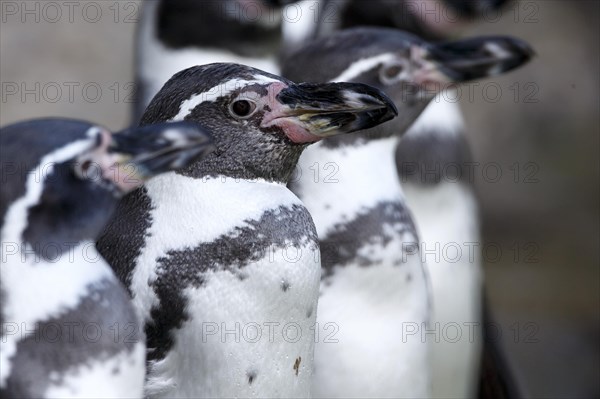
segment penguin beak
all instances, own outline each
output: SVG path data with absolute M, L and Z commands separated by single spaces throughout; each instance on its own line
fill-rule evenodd
M 441 91 L 446 84 L 467 82 L 471 80 L 496 76 L 516 68 L 528 62 L 534 55 L 533 49 L 525 42 L 516 38 L 496 36 L 480 37 L 435 44 L 430 43 L 420 46 L 415 45 L 411 47 L 411 60 L 416 67 L 413 78 L 416 84 L 430 88 L 437 86 L 437 91 Z
M 197 124 L 188 121 L 150 125 L 128 129 L 114 134 L 108 151 L 116 161 L 113 165 L 114 173 L 105 176 L 114 182 L 122 191 L 127 192 L 141 185 L 145 181 L 154 176 L 163 172 L 179 169 L 203 158 L 214 150 L 211 136 Z
M 310 143 L 332 136 L 370 128 L 390 120 L 397 116 L 398 112 L 392 100 L 379 90 L 368 85 L 357 83 L 339 83 L 313 84 L 303 83 L 286 85 L 277 92 L 271 102 L 271 112 L 267 113 L 262 123 L 262 127 L 278 126 L 290 140 L 296 143 Z

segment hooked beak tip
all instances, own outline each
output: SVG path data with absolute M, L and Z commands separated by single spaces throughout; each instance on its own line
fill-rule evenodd
M 427 44 L 410 52 L 414 61 L 421 66 L 420 70 L 425 71 L 430 80 L 439 83 L 460 83 L 472 80 L 496 76 L 517 68 L 525 64 L 535 56 L 535 50 L 526 42 L 516 38 L 504 36 L 492 36 L 490 37 L 478 37 L 436 44 Z
M 128 130 L 113 135 L 112 152 L 117 158 L 118 168 L 135 168 L 131 173 L 142 180 L 146 180 L 158 174 L 172 170 L 180 169 L 210 154 L 215 148 L 208 133 L 196 125 L 189 122 L 176 122 L 144 126 Z
M 292 85 L 282 90 L 277 96 L 279 110 L 265 118 L 269 126 L 275 124 L 281 127 L 284 133 L 295 143 L 304 143 L 313 142 L 331 136 L 370 128 L 394 118 L 399 113 L 392 100 L 378 89 L 364 84 L 335 82 L 323 84 L 302 84 Z

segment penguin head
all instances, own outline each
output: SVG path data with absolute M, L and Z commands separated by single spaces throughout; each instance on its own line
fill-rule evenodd
M 158 173 L 184 166 L 211 150 L 211 140 L 207 133 L 195 124 L 187 123 L 155 125 L 112 134 L 105 128 L 82 121 L 62 119 L 40 119 L 14 124 L 0 129 L 1 156 L 0 173 L 3 182 L 0 191 L 0 220 L 2 224 L 2 240 L 31 243 L 34 248 L 50 240 L 62 246 L 88 239 L 93 240 L 108 221 L 119 197 L 142 184 L 146 180 Z
M 216 151 L 201 162 L 197 162 L 180 172 L 194 177 L 223 175 L 232 177 L 252 179 L 259 178 L 286 183 L 303 149 L 309 144 L 328 137 L 372 127 L 393 118 L 396 114 L 395 107 L 389 98 L 379 90 L 364 84 L 351 83 L 296 84 L 291 81 L 260 70 L 239 64 L 216 63 L 189 68 L 173 76 L 156 95 L 147 108 L 142 118 L 142 125 L 166 121 L 190 120 L 198 122 L 209 129 L 214 136 Z
M 280 39 L 280 28 L 283 18 L 281 8 L 298 0 L 162 0 L 155 2 L 148 2 L 146 5 L 155 16 L 154 21 L 158 38 L 166 47 L 174 49 L 185 49 L 191 47 L 225 48 L 237 54 L 252 56 L 272 53 L 275 45 Z
M 477 19 L 496 18 L 501 9 L 511 0 L 373 0 L 369 1 L 357 0 L 343 2 L 340 8 L 341 29 L 359 26 L 377 26 L 402 29 L 417 34 L 422 37 L 435 40 L 455 35 L 464 28 Z
M 290 53 L 282 61 L 282 74 L 293 80 L 316 82 L 323 81 L 341 81 L 366 83 L 385 92 L 396 104 L 399 114 L 393 121 L 377 126 L 359 136 L 372 138 L 385 137 L 404 132 L 419 115 L 428 103 L 442 90 L 452 85 L 475 79 L 495 76 L 520 66 L 531 58 L 533 52 L 527 44 L 517 39 L 506 37 L 482 37 L 442 43 L 431 43 L 400 30 L 384 28 L 355 28 L 336 32 L 327 37 L 314 40 Z
M 438 39 L 455 35 L 465 28 L 471 23 L 479 19 L 492 18 L 497 18 L 500 10 L 512 0 L 405 0 L 405 13 L 410 14 L 410 18 L 405 18 L 413 21 L 414 32 L 425 37 L 433 39 Z M 398 0 L 385 0 L 392 7 L 398 7 Z M 395 26 L 401 29 L 412 27 L 400 23 Z

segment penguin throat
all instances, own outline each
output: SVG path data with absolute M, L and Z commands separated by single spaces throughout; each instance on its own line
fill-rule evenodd
M 284 149 L 274 148 L 260 152 L 234 148 L 230 148 L 224 151 L 216 151 L 201 162 L 196 163 L 177 172 L 178 174 L 197 179 L 201 179 L 221 177 L 246 180 L 263 180 L 278 183 L 287 184 L 294 172 L 300 156 L 306 145 L 287 145 Z

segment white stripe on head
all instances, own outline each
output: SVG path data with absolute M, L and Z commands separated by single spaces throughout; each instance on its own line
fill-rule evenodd
M 93 147 L 96 141 L 96 137 L 102 130 L 101 128 L 94 126 L 86 131 L 87 138 L 71 142 L 63 146 L 44 156 L 35 168 L 29 171 L 25 185 L 25 194 L 14 202 L 8 209 L 6 213 L 1 238 L 1 242 L 9 242 L 20 243 L 22 239 L 22 235 L 27 225 L 27 219 L 28 209 L 38 203 L 43 192 L 44 183 L 46 178 L 53 172 L 55 164 L 64 162 Z
M 226 96 L 236 91 L 245 86 L 256 84 L 263 84 L 279 82 L 279 80 L 260 75 L 254 75 L 254 79 L 246 80 L 248 79 L 234 78 L 219 84 L 202 93 L 192 95 L 192 96 L 181 103 L 178 114 L 169 121 L 180 121 L 189 115 L 190 115 L 194 108 L 205 102 L 215 102 L 218 98 Z
M 346 82 L 351 80 L 372 69 L 378 65 L 392 60 L 396 57 L 394 53 L 384 53 L 379 55 L 367 58 L 363 58 L 359 60 L 354 62 L 345 70 L 341 74 L 335 78 L 330 80 L 332 82 Z

